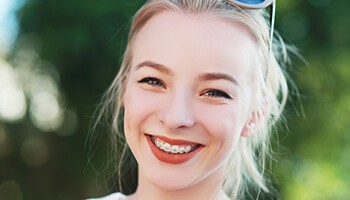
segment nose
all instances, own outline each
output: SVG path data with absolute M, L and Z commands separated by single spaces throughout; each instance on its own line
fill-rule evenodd
M 190 97 L 184 93 L 179 93 L 168 98 L 168 103 L 164 104 L 164 105 L 160 110 L 158 114 L 158 118 L 167 129 L 171 131 L 174 131 L 178 129 L 192 127 L 195 123 L 195 118 L 193 114 L 193 105 Z

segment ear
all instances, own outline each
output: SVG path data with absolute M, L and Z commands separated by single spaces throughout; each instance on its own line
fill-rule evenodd
M 246 137 L 247 137 L 255 133 L 257 128 L 258 128 L 258 124 L 263 123 L 261 122 L 265 121 L 268 116 L 268 112 L 269 106 L 267 99 L 264 99 L 263 104 L 261 107 L 263 109 L 256 110 L 252 112 L 251 116 L 250 116 L 245 124 L 241 133 L 241 136 Z
M 257 112 L 253 112 L 245 124 L 241 133 L 241 136 L 246 137 L 250 136 L 251 135 L 255 132 L 256 125 L 258 122 L 259 118 Z

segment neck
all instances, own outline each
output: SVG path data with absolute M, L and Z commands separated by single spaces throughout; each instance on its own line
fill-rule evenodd
M 180 200 L 178 199 L 185 200 L 191 200 L 195 199 L 208 200 L 230 200 L 223 191 L 221 185 L 223 178 L 223 169 L 221 169 L 207 177 L 197 183 L 194 183 L 193 185 L 179 189 L 166 189 L 159 187 L 151 182 L 142 172 L 139 172 L 138 183 L 138 187 L 135 193 L 127 199 L 134 200 Z

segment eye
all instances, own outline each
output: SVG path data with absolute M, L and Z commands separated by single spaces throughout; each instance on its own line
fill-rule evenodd
M 207 96 L 213 98 L 219 98 L 232 99 L 232 97 L 225 92 L 224 92 L 220 90 L 215 89 L 212 89 L 208 90 L 202 95 Z
M 165 87 L 165 86 L 161 80 L 157 78 L 151 77 L 145 77 L 147 78 L 143 78 L 137 82 L 140 83 L 144 83 L 148 84 L 152 86 L 159 87 Z

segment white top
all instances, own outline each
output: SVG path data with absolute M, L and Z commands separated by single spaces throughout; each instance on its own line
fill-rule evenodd
M 121 200 L 127 197 L 121 193 L 113 193 L 109 195 L 104 197 L 99 198 L 95 198 L 87 199 L 88 200 Z

